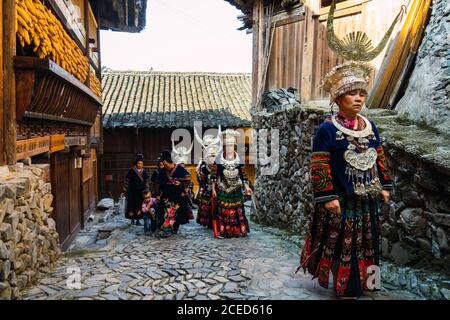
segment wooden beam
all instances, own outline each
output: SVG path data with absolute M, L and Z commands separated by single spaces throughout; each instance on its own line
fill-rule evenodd
M 89 13 L 89 0 L 84 0 L 84 19 L 85 23 L 86 37 L 85 42 L 86 40 L 85 47 L 85 56 L 86 56 L 89 62 L 90 58 L 90 34 Z M 85 83 L 86 87 L 90 87 L 90 63 L 88 63 L 88 67 L 86 71 L 87 73 L 87 77 Z
M 100 39 L 101 35 L 100 31 L 100 27 L 98 26 L 96 31 L 97 33 L 97 45 L 98 53 L 97 51 L 98 57 L 98 64 L 97 77 L 101 84 L 102 78 L 101 72 L 102 68 L 101 49 L 101 43 Z M 98 7 L 97 8 L 96 12 L 94 15 L 95 19 L 99 26 L 100 13 Z
M 303 16 L 294 16 L 296 17 L 291 17 L 276 21 L 275 26 L 276 27 L 278 27 L 286 25 L 293 23 L 298 22 L 305 20 L 305 17 Z
M 312 99 L 313 83 L 313 74 L 315 69 L 314 62 L 314 56 L 316 41 L 316 23 L 318 23 L 317 19 L 313 17 L 319 12 L 320 6 L 320 1 L 314 0 L 305 0 L 305 30 L 303 42 L 303 57 L 301 77 L 301 88 L 300 97 L 302 102 Z
M 4 79 L 3 84 L 3 125 L 4 123 L 3 129 L 4 157 L 7 164 L 16 164 L 16 140 L 17 136 L 16 109 L 15 80 L 15 75 L 13 62 L 13 58 L 16 54 L 16 1 L 6 0 L 2 0 L 3 6 L 2 18 L 3 28 L 2 48 L 3 52 L 3 75 Z
M 79 146 L 85 146 L 87 142 L 87 137 L 83 136 L 76 136 L 70 137 L 66 136 L 64 140 L 65 147 L 66 146 L 70 147 Z
M 16 145 L 17 155 L 16 154 L 17 160 L 21 160 L 37 155 L 45 153 L 50 151 L 50 144 L 51 144 L 49 135 L 44 137 L 40 137 L 17 141 L 17 147 Z
M 363 9 L 363 5 L 355 5 L 357 6 L 352 6 L 335 12 L 334 18 L 340 18 L 346 16 L 352 15 L 359 14 L 361 13 Z M 320 22 L 326 21 L 328 18 L 328 12 L 330 11 L 322 12 L 324 13 L 314 16 L 318 17 Z
M 3 84 L 4 80 L 3 73 L 3 50 L 4 49 L 0 50 L 0 67 L 2 71 L 0 75 L 0 121 L 4 121 L 4 111 L 3 113 L 4 107 L 3 102 L 4 88 Z M 5 164 L 6 160 L 4 156 L 5 155 L 4 142 L 3 129 L 0 133 L 0 166 Z M 3 43 L 3 23 L 0 23 L 0 38 Z M 3 1 L 0 1 L 0 16 L 3 20 Z

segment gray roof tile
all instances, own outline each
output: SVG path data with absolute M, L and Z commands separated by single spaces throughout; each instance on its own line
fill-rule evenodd
M 251 118 L 249 111 L 251 104 L 251 74 L 190 73 L 167 72 L 106 71 L 103 75 L 102 83 L 103 87 L 103 113 L 104 119 L 103 124 L 104 128 L 121 127 L 156 128 L 187 127 L 192 127 L 195 120 L 202 120 L 204 126 L 216 126 L 220 124 L 224 126 L 249 127 Z

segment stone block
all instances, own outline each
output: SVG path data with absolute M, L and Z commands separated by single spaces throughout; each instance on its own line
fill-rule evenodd
M 12 292 L 11 287 L 8 282 L 0 282 L 0 300 L 10 300 L 12 296 Z
M 53 202 L 53 195 L 51 193 L 47 193 L 49 194 L 44 195 L 43 199 L 43 203 L 44 211 L 46 211 L 46 212 L 50 209 Z
M 433 215 L 433 221 L 437 224 L 442 225 L 446 227 L 450 227 L 450 214 L 438 213 L 434 214 Z
M 11 225 L 7 223 L 0 223 L 0 240 L 7 241 L 9 241 L 13 236 L 13 230 Z
M 13 200 L 15 202 L 17 191 L 15 186 L 10 184 L 0 184 L 0 203 L 4 202 L 4 200 L 9 199 Z
M 0 259 L 6 260 L 10 258 L 10 252 L 8 248 L 5 243 L 1 240 L 0 241 Z
M 397 243 L 392 246 L 391 255 L 391 256 L 397 264 L 401 264 L 404 265 L 410 263 L 412 259 L 411 253 L 400 244 L 402 243 Z
M 41 190 L 42 194 L 46 194 L 51 193 L 51 183 L 45 183 L 44 185 L 43 183 L 43 187 L 42 185 L 40 192 Z
M 9 214 L 5 217 L 5 223 L 9 224 L 12 226 L 13 232 L 16 230 L 19 223 L 20 216 L 19 213 L 15 211 Z
M 9 170 L 8 166 L 0 166 L 0 178 L 5 178 L 9 176 L 10 174 L 10 170 Z
M 10 273 L 11 269 L 11 265 L 10 261 L 6 260 L 5 261 L 1 260 L 0 261 L 0 282 L 5 281 L 9 278 Z

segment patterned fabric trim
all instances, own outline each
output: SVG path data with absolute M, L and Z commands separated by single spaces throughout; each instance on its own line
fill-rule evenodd
M 214 164 L 211 169 L 210 178 L 213 183 L 217 182 L 217 164 Z
M 339 199 L 339 196 L 337 195 L 328 195 L 324 196 L 315 197 L 315 200 L 314 198 L 315 203 L 319 203 L 326 202 Z
M 313 186 L 315 198 L 317 199 L 323 196 L 334 195 L 334 190 L 332 182 L 330 162 L 330 152 L 314 152 L 311 157 L 311 179 Z
M 390 190 L 393 188 L 391 180 L 391 174 L 386 164 L 386 159 L 383 148 L 384 147 L 380 146 L 376 148 L 377 154 L 377 163 L 380 174 L 380 179 L 384 189 L 386 190 Z

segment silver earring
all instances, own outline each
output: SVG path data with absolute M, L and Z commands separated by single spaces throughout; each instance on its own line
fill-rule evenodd
M 336 102 L 332 101 L 330 103 L 330 110 L 332 115 L 334 115 L 333 106 L 334 108 L 335 103 Z

